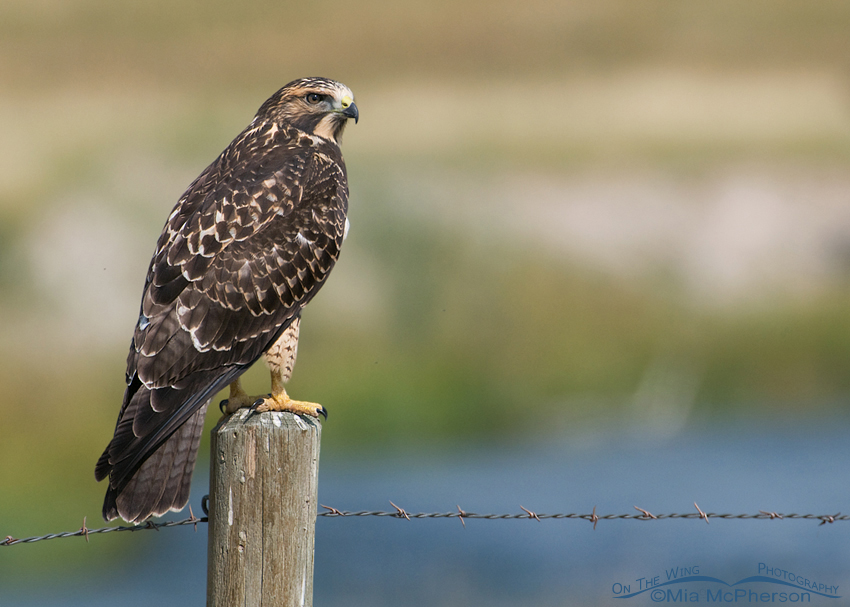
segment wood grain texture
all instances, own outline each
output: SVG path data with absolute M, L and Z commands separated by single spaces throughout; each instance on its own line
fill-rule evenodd
M 313 589 L 313 555 L 316 516 L 321 425 L 317 419 L 276 412 L 255 414 L 245 421 L 247 410 L 241 410 L 219 424 L 212 432 L 209 522 L 207 606 L 284 607 L 311 606 Z

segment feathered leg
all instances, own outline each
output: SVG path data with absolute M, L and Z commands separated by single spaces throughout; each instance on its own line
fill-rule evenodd
M 230 384 L 230 397 L 221 403 L 224 414 L 229 415 L 241 408 L 249 408 L 258 412 L 275 411 L 290 411 L 297 414 L 306 414 L 315 417 L 322 415 L 327 417 L 327 410 L 320 404 L 309 402 L 292 400 L 286 392 L 285 385 L 291 377 L 296 358 L 300 324 L 300 317 L 296 317 L 275 343 L 264 355 L 271 374 L 271 394 L 264 396 L 249 396 L 242 387 L 239 378 Z

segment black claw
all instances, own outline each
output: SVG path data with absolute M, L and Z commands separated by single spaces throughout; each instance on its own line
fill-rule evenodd
M 318 412 L 321 416 L 322 415 L 327 421 L 328 413 L 327 409 L 323 406 L 322 405 L 318 411 Z
M 265 398 L 258 398 L 248 409 L 248 415 L 245 416 L 243 423 L 246 422 L 257 412 L 257 408 L 264 402 Z
M 220 400 L 219 407 L 222 414 L 226 413 L 225 412 L 225 409 L 229 402 L 229 399 L 225 399 L 221 401 Z

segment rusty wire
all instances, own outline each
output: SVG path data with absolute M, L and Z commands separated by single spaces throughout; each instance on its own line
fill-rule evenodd
M 590 514 L 568 513 L 547 514 L 534 512 L 521 506 L 522 513 L 482 514 L 465 511 L 458 505 L 457 511 L 426 513 L 412 513 L 390 502 L 395 511 L 342 511 L 333 507 L 322 505 L 325 511 L 317 513 L 317 516 L 333 518 L 348 517 L 379 517 L 402 518 L 408 520 L 421 519 L 458 518 L 465 528 L 465 519 L 503 520 L 522 519 L 531 519 L 540 522 L 549 519 L 568 519 L 585 520 L 592 523 L 594 530 L 600 520 L 635 520 L 646 521 L 672 519 L 692 519 L 705 520 L 707 524 L 710 519 L 746 520 L 813 520 L 820 521 L 820 525 L 850 520 L 850 515 L 823 515 L 790 513 L 786 514 L 760 510 L 758 514 L 737 514 L 705 512 L 695 503 L 696 512 L 661 514 L 654 514 L 642 508 L 635 506 L 636 513 L 597 515 L 595 506 Z M 208 516 L 206 498 L 202 503 L 206 516 L 195 517 L 190 506 L 190 517 L 182 520 L 157 523 L 150 521 L 141 525 L 125 526 L 113 526 L 96 529 L 87 529 L 85 517 L 81 527 L 77 530 L 18 539 L 11 535 L 0 541 L 0 546 L 8 546 L 33 543 L 45 540 L 82 536 L 88 541 L 91 535 L 115 532 L 153 530 L 194 524 L 196 531 L 198 523 L 208 523 Z

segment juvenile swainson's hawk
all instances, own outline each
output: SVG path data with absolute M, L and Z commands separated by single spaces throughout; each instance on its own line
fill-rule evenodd
M 253 121 L 187 189 L 170 215 L 160 237 L 146 277 L 139 319 L 134 332 L 127 362 L 126 389 L 114 436 L 95 467 L 96 480 L 110 478 L 103 508 L 104 518 L 137 522 L 185 507 L 207 406 L 217 392 L 230 385 L 226 413 L 254 405 L 258 411 L 283 410 L 315 416 L 328 414 L 320 404 L 290 400 L 284 389 L 295 361 L 301 310 L 323 285 L 338 257 L 347 229 L 348 189 L 346 171 L 339 144 L 347 119 L 358 120 L 358 110 L 349 87 L 326 78 L 307 78 L 288 83 L 262 105 Z M 238 379 L 263 353 L 271 371 L 271 397 L 248 397 Z

